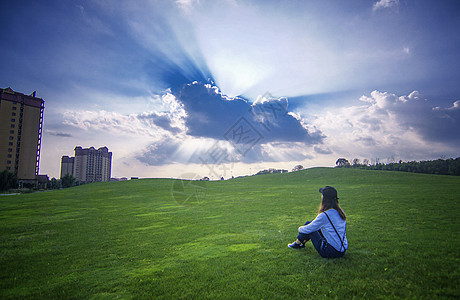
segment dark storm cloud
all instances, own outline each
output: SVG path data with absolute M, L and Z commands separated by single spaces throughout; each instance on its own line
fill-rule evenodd
M 241 116 L 245 115 L 250 107 L 246 100 L 239 98 L 231 100 L 224 98 L 222 94 L 218 93 L 216 89 L 210 88 L 211 86 L 196 82 L 195 83 L 184 85 L 180 91 L 174 96 L 182 103 L 187 114 L 186 121 L 186 125 L 188 129 L 187 134 L 196 137 L 205 137 L 217 139 L 223 139 L 225 133 Z
M 56 131 L 50 130 L 46 130 L 45 133 L 46 133 L 53 136 L 62 137 L 72 137 L 73 135 L 69 133 Z
M 174 134 L 181 132 L 181 129 L 174 126 L 172 126 L 172 122 L 171 118 L 168 114 L 153 112 L 155 113 L 147 114 L 142 114 L 136 117 L 140 120 L 142 120 L 148 122 L 150 121 L 155 125 L 161 128 Z
M 177 141 L 172 140 L 168 139 L 161 142 L 156 143 L 149 146 L 140 154 L 136 156 L 137 160 L 148 165 L 157 166 L 165 165 L 178 162 L 174 158 L 173 154 L 177 151 L 180 145 Z
M 138 160 L 149 165 L 162 165 L 172 163 L 218 164 L 223 162 L 212 161 L 217 154 L 228 156 L 226 163 L 241 162 L 245 163 L 289 161 L 293 160 L 298 161 L 311 158 L 305 151 L 308 146 L 321 144 L 324 137 L 319 131 L 311 132 L 299 120 L 289 113 L 287 99 L 264 98 L 251 105 L 247 100 L 239 97 L 232 98 L 223 95 L 216 86 L 196 82 L 184 85 L 174 96 L 184 111 L 185 132 L 178 128 L 171 125 L 171 116 L 167 114 L 155 113 L 141 117 L 168 131 L 175 134 L 152 144 L 137 156 Z M 202 139 L 202 142 L 187 144 L 191 141 Z M 324 153 L 330 150 L 317 148 Z
M 263 102 L 259 102 L 252 105 L 246 100 L 238 97 L 232 98 L 227 97 L 219 92 L 218 88 L 210 85 L 196 82 L 184 86 L 176 96 L 182 103 L 187 114 L 186 121 L 186 125 L 188 129 L 187 134 L 196 137 L 203 137 L 223 140 L 228 138 L 228 133 L 238 127 L 239 123 L 243 119 L 248 131 L 251 127 L 261 138 L 261 143 L 276 142 L 303 142 L 309 144 L 313 144 L 320 143 L 323 137 L 320 132 L 310 132 L 294 117 L 288 111 L 288 104 L 286 99 L 268 99 Z

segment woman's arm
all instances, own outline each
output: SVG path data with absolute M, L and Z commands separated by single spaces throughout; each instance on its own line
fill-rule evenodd
M 320 213 L 312 222 L 306 225 L 302 226 L 298 228 L 300 234 L 301 233 L 307 234 L 317 231 L 323 227 L 326 223 L 325 221 L 326 221 L 324 213 Z

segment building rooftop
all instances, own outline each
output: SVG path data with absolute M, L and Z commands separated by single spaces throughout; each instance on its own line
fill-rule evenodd
M 9 87 L 5 89 L 0 88 L 0 96 L 2 100 L 5 100 L 19 103 L 24 102 L 25 105 L 37 107 L 39 108 L 44 107 L 44 101 L 42 98 L 34 97 L 36 96 L 36 92 L 35 91 L 31 94 L 30 95 L 26 95 L 22 93 L 13 91 L 13 90 Z

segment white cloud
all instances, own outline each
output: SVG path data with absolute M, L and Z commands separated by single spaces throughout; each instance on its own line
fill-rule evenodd
M 130 136 L 143 136 L 148 137 L 154 140 L 160 140 L 166 136 L 170 136 L 171 132 L 175 134 L 185 134 L 186 131 L 185 122 L 186 113 L 181 103 L 170 93 L 165 93 L 161 98 L 163 105 L 161 106 L 167 110 L 162 112 L 153 111 L 136 114 L 125 114 L 103 110 L 71 110 L 63 112 L 64 124 L 79 128 L 83 130 L 101 131 L 108 134 Z
M 200 0 L 176 0 L 176 4 L 182 9 L 187 11 L 188 10 L 189 10 L 195 5 L 200 3 Z
M 85 130 L 96 130 L 114 134 L 134 134 L 146 136 L 156 136 L 156 131 L 154 127 L 141 122 L 136 114 L 126 115 L 114 112 L 110 112 L 103 110 L 97 111 L 81 110 L 79 111 L 66 111 L 64 114 L 64 124 L 73 126 Z
M 380 0 L 376 2 L 375 2 L 373 6 L 373 10 L 374 12 L 380 9 L 384 9 L 394 7 L 399 5 L 399 0 Z
M 460 101 L 454 102 L 453 106 L 448 108 L 431 107 L 429 101 L 423 98 L 416 90 L 406 96 L 399 96 L 386 92 L 374 91 L 368 96 L 362 96 L 360 99 L 363 105 L 359 105 L 337 108 L 333 110 L 323 109 L 328 112 L 315 117 L 311 123 L 327 136 L 322 146 L 329 150 L 336 156 L 357 157 L 372 159 L 379 157 L 384 158 L 393 157 L 404 160 L 437 158 L 441 156 L 453 156 L 458 155 L 457 149 L 460 145 Z
M 440 111 L 451 111 L 460 110 L 460 101 L 456 101 L 454 102 L 452 107 L 446 108 L 437 107 L 433 108 L 433 110 Z

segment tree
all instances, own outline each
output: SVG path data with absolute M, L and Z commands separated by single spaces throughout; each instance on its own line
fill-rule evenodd
M 368 160 L 367 158 L 363 160 L 363 164 L 364 166 L 368 166 L 369 164 L 369 158 Z
M 293 172 L 302 170 L 304 167 L 301 165 L 296 165 L 292 170 Z
M 358 158 L 354 158 L 352 162 L 353 166 L 355 166 L 355 167 L 360 165 L 360 160 Z
M 346 167 L 350 166 L 350 164 L 348 160 L 344 158 L 339 158 L 336 162 L 337 167 Z
M 74 186 L 76 179 L 70 174 L 65 174 L 61 179 L 61 183 L 63 188 L 67 188 L 73 186 Z
M 1 172 L 0 173 L 0 191 L 5 191 L 9 189 L 16 188 L 17 186 L 17 179 L 15 174 L 8 171 L 9 170 L 5 170 Z
M 50 189 L 59 189 L 60 187 L 60 180 L 57 180 L 57 179 L 53 177 L 50 181 Z

